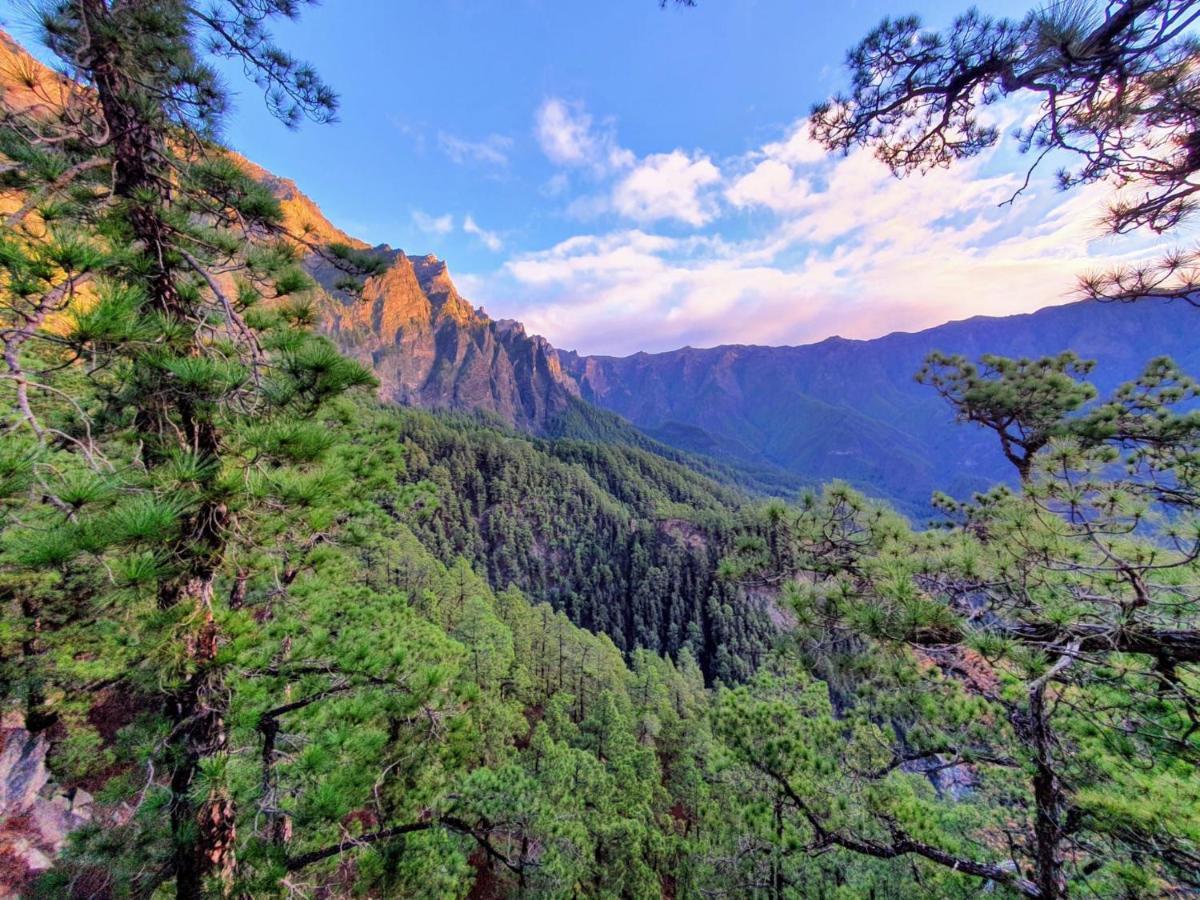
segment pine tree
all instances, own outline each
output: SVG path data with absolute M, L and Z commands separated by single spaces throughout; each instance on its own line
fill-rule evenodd
M 300 295 L 308 284 L 297 264 L 297 242 L 284 234 L 278 201 L 213 142 L 227 104 L 225 92 L 204 54 L 238 58 L 266 90 L 271 109 L 287 122 L 331 118 L 337 99 L 314 73 L 273 45 L 264 27 L 271 18 L 296 15 L 298 3 L 225 1 L 202 10 L 190 4 L 73 0 L 49 5 L 42 16 L 46 40 L 68 79 L 52 102 L 10 112 L 4 124 L 5 152 L 15 163 L 6 178 L 30 199 L 6 222 L 4 356 L 14 407 L 6 430 L 31 434 L 36 445 L 24 470 L 44 486 L 37 526 L 16 531 L 17 554 L 29 566 L 55 566 L 66 579 L 82 559 L 98 560 L 110 573 L 91 585 L 93 611 L 74 610 L 72 624 L 104 612 L 125 591 L 146 599 L 128 611 L 142 645 L 158 645 L 154 655 L 129 664 L 156 667 L 159 692 L 169 724 L 159 760 L 170 773 L 171 852 L 166 871 L 180 897 L 199 897 L 210 874 L 228 883 L 235 869 L 236 813 L 228 790 L 215 775 L 228 749 L 226 665 L 218 577 L 243 519 L 256 503 L 290 503 L 315 488 L 311 471 L 326 445 L 306 420 L 330 397 L 372 378 L 305 330 L 313 314 Z M 53 316 L 64 322 L 54 333 L 44 327 Z
M 1146 229 L 1162 234 L 1191 219 L 1197 208 L 1200 134 L 1200 81 L 1196 64 L 1200 51 L 1193 32 L 1199 10 L 1194 0 L 1083 0 L 1038 5 L 1020 19 L 993 17 L 971 8 L 942 31 L 927 30 L 916 16 L 887 17 L 847 54 L 851 89 L 813 107 L 811 135 L 833 151 L 867 147 L 897 175 L 922 172 L 977 155 L 996 145 L 1003 135 L 979 111 L 988 104 L 1013 96 L 1036 102 L 1036 111 L 1016 132 L 1017 146 L 1033 159 L 1014 198 L 1025 190 L 1035 169 L 1046 159 L 1066 161 L 1056 176 L 1061 189 L 1101 182 L 1121 191 L 1107 209 L 1106 224 L 1114 234 Z M 1196 250 L 1172 252 L 1159 261 L 1081 277 L 1084 294 L 1105 299 L 1133 300 L 1150 295 L 1173 297 L 1196 305 Z
M 951 519 L 948 527 L 915 534 L 896 516 L 839 486 L 775 522 L 774 550 L 752 540 L 743 546 L 741 571 L 784 579 L 799 619 L 797 662 L 824 679 L 839 728 L 863 738 L 823 749 L 812 716 L 787 743 L 777 742 L 775 717 L 794 715 L 788 693 L 776 694 L 766 709 L 748 688 L 725 699 L 738 704 L 720 726 L 736 757 L 781 796 L 808 849 L 831 847 L 882 860 L 910 857 L 1003 884 L 1030 897 L 1059 898 L 1075 891 L 1153 893 L 1196 882 L 1196 835 L 1185 825 L 1196 798 L 1177 781 L 1197 755 L 1196 680 L 1200 657 L 1200 614 L 1194 592 L 1200 556 L 1195 488 L 1200 416 L 1188 406 L 1197 386 L 1168 360 L 1154 360 L 1143 375 L 1100 403 L 1080 408 L 1095 389 L 1077 378 L 1087 367 L 1061 360 L 986 360 L 986 369 L 938 358 L 939 378 L 960 417 L 997 430 L 1026 427 L 1028 466 L 1020 494 L 1001 488 L 966 503 L 939 499 Z M 1006 854 L 969 852 L 960 835 L 973 827 L 983 848 L 988 834 L 1003 834 Z M 787 774 L 815 758 L 828 768 L 829 784 Z M 970 804 L 961 804 L 933 774 L 940 771 L 970 786 Z M 1173 793 L 1180 816 L 1158 816 L 1163 790 Z M 1030 372 L 1059 373 L 1054 377 L 1028 383 Z M 836 809 L 824 804 L 828 795 L 842 798 Z M 744 722 L 765 715 L 761 728 Z M 925 797 L 931 782 L 941 797 Z

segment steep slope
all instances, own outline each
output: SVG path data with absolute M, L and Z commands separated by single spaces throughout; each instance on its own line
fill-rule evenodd
M 346 352 L 371 365 L 381 382 L 380 397 L 393 402 L 430 409 L 491 413 L 504 423 L 540 433 L 554 417 L 565 412 L 579 391 L 573 380 L 561 371 L 557 354 L 542 337 L 527 335 L 520 324 L 509 320 L 495 321 L 466 301 L 456 290 L 444 262 L 431 255 L 414 257 L 381 244 L 368 252 L 380 271 L 365 278 L 360 289 L 344 285 L 345 271 L 332 260 L 316 252 L 307 258 L 308 269 L 330 296 L 324 307 L 323 326 Z
M 493 321 L 459 295 L 443 262 L 433 256 L 414 257 L 384 245 L 373 248 L 336 227 L 293 181 L 276 175 L 235 152 L 231 158 L 257 180 L 268 186 L 281 203 L 284 229 L 323 289 L 321 326 L 349 353 L 373 366 L 381 382 L 382 399 L 426 408 L 491 413 L 502 423 L 544 433 L 550 421 L 567 410 L 579 391 L 571 378 L 562 373 L 556 353 L 543 338 L 528 335 L 515 321 Z M 8 35 L 0 30 L 0 89 L 6 109 L 32 114 L 65 105 L 67 94 L 80 88 L 36 60 Z M 348 291 L 346 266 L 338 267 L 334 247 L 371 262 L 371 272 Z M 11 193 L 0 199 L 0 212 L 16 206 L 22 199 Z
M 1146 301 L 1127 305 L 1082 302 L 1011 317 L 977 317 L 914 333 L 895 333 L 869 342 L 834 338 L 812 345 L 795 347 L 727 346 L 616 358 L 560 353 L 564 369 L 576 378 L 584 398 L 622 415 L 657 439 L 689 451 L 779 467 L 810 481 L 842 478 L 893 501 L 910 514 L 925 514 L 930 493 L 936 489 L 962 495 L 1010 476 L 1009 467 L 985 432 L 953 423 L 949 408 L 933 391 L 916 383 L 913 376 L 932 349 L 974 356 L 989 353 L 1020 357 L 1055 353 L 1069 349 L 1098 362 L 1093 379 L 1102 392 L 1134 376 L 1151 356 L 1171 355 L 1188 371 L 1200 372 L 1200 316 L 1188 305 Z
M 645 648 L 677 654 L 689 648 L 711 677 L 745 677 L 775 631 L 763 596 L 753 597 L 716 578 L 717 562 L 731 548 L 734 518 L 745 496 L 714 481 L 743 483 L 741 476 L 708 459 L 697 460 L 648 438 L 619 417 L 581 401 L 575 381 L 561 370 L 557 351 L 514 321 L 495 321 L 461 297 L 444 262 L 431 255 L 413 256 L 385 245 L 372 248 L 335 227 L 296 185 L 233 153 L 232 160 L 272 190 L 281 204 L 285 235 L 316 282 L 317 325 L 347 352 L 369 364 L 380 379 L 379 397 L 386 403 L 468 415 L 435 417 L 412 411 L 380 411 L 386 432 L 410 451 L 411 471 L 436 489 L 436 502 L 411 521 L 431 552 L 450 564 L 463 555 L 500 589 L 514 583 L 595 631 L 609 634 L 621 649 Z M 74 90 L 0 33 L 0 89 L 12 89 L 11 104 L 53 106 L 53 91 Z M 2 199 L 19 204 L 26 198 L 12 190 Z M 21 87 L 33 82 L 34 96 Z
M 746 587 L 717 576 L 718 565 L 748 521 L 742 497 L 681 466 L 633 447 L 568 440 L 544 440 L 514 431 L 485 426 L 470 417 L 396 409 L 388 424 L 404 447 L 408 475 L 435 491 L 432 503 L 420 503 L 400 515 L 431 552 L 448 564 L 465 557 L 498 590 L 514 584 L 529 596 L 566 612 L 574 623 L 610 636 L 618 648 L 628 651 L 641 647 L 676 656 L 687 648 L 710 679 L 737 680 L 751 672 L 770 645 L 782 615 L 775 605 L 778 592 Z
M 584 439 L 636 447 L 759 493 L 792 494 L 801 486 L 841 478 L 891 501 L 911 515 L 924 516 L 934 489 L 962 496 L 1012 474 L 986 434 L 953 424 L 947 406 L 912 378 L 928 351 L 1029 356 L 1071 349 L 1098 362 L 1095 380 L 1103 390 L 1133 376 L 1150 356 L 1169 353 L 1191 371 L 1200 371 L 1200 318 L 1190 307 L 1159 302 L 1130 305 L 1073 304 L 1006 318 L 979 317 L 911 334 L 897 333 L 871 341 L 829 340 L 803 347 L 722 346 L 616 358 L 560 352 L 513 320 L 493 320 L 459 294 L 443 261 L 433 256 L 413 256 L 383 244 L 372 248 L 337 228 L 295 184 L 233 154 L 240 165 L 271 188 L 282 204 L 285 224 L 322 289 L 320 326 L 347 352 L 371 366 L 379 378 L 381 399 L 420 408 L 475 413 L 540 436 Z M 18 109 L 48 102 L 71 87 L 0 31 L 0 82 L 6 104 Z

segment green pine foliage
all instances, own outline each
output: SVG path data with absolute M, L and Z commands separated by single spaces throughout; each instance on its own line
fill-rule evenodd
M 0 235 L 0 699 L 5 717 L 46 741 L 55 785 L 94 793 L 96 810 L 43 876 L 20 887 L 31 897 L 783 897 L 1166 896 L 1200 889 L 1200 698 L 1200 420 L 1197 382 L 1167 359 L 1151 360 L 1142 377 L 1097 401 L 1085 360 L 933 357 L 919 376 L 944 395 L 962 421 L 993 430 L 1021 476 L 1021 490 L 997 489 L 963 504 L 939 497 L 946 522 L 925 532 L 840 484 L 787 503 L 756 504 L 644 444 L 621 442 L 604 421 L 565 421 L 558 439 L 533 439 L 464 419 L 380 407 L 369 395 L 373 376 L 311 330 L 321 301 L 299 266 L 305 242 L 284 232 L 279 203 L 212 142 L 226 99 L 205 53 L 240 58 L 284 121 L 331 116 L 336 99 L 307 67 L 270 43 L 266 22 L 297 13 L 295 2 L 133 3 L 54 2 L 44 16 L 48 44 L 79 83 L 60 114 L 8 110 L 0 121 L 0 187 L 20 201 Z M 337 246 L 329 252 L 353 275 L 378 272 L 374 255 Z
M 1194 709 L 1200 651 L 1196 586 L 1200 581 L 1196 454 L 1200 441 L 1196 383 L 1166 359 L 1151 360 L 1142 377 L 1089 406 L 1088 366 L 1069 359 L 968 361 L 934 357 L 940 383 L 962 418 L 994 430 L 1002 443 L 1023 441 L 1012 460 L 1024 477 L 1020 494 L 1000 488 L 963 505 L 942 497 L 946 527 L 915 533 L 904 520 L 838 485 L 796 507 L 767 511 L 768 537 L 744 540 L 726 568 L 736 578 L 788 577 L 798 625 L 785 683 L 768 674 L 718 698 L 718 728 L 734 758 L 757 776 L 782 813 L 770 850 L 785 866 L 822 849 L 882 860 L 910 858 L 922 884 L 938 884 L 937 893 L 967 892 L 971 875 L 1025 896 L 1159 896 L 1197 884 L 1196 793 L 1188 777 L 1200 750 Z M 820 732 L 828 719 L 840 737 Z
M 408 411 L 391 413 L 413 477 L 428 484 L 434 502 L 420 503 L 400 515 L 444 563 L 461 556 L 480 568 L 495 587 L 515 585 L 530 596 L 566 612 L 575 623 L 610 636 L 620 650 L 649 649 L 676 657 L 686 648 L 701 664 L 708 679 L 735 680 L 747 676 L 767 654 L 777 630 L 769 615 L 771 592 L 757 593 L 717 576 L 720 560 L 733 549 L 735 530 L 747 526 L 744 498 L 652 453 L 626 446 L 563 440 L 539 440 L 486 427 L 469 420 Z
M 395 896 L 463 895 L 487 868 L 497 884 L 535 896 L 559 896 L 579 885 L 604 895 L 654 896 L 681 852 L 671 828 L 669 781 L 696 782 L 688 755 L 692 722 L 705 716 L 703 675 L 686 650 L 679 665 L 643 652 L 630 665 L 609 639 L 580 628 L 545 604 L 535 605 L 513 588 L 497 595 L 464 559 L 447 566 L 433 557 L 394 512 L 433 501 L 405 469 L 397 413 L 354 402 L 333 403 L 314 424 L 342 436 L 326 453 L 325 463 L 347 475 L 307 506 L 280 503 L 251 518 L 215 589 L 230 600 L 220 619 L 229 696 L 230 753 L 203 765 L 197 790 L 227 793 L 241 813 L 236 889 L 260 897 L 291 890 L 350 890 L 341 852 L 348 834 L 358 840 L 353 885 Z M 118 829 L 97 825 L 77 832 L 71 849 L 39 888 L 53 895 L 99 865 L 108 872 L 106 888 L 119 894 L 145 889 L 148 868 L 166 857 L 163 810 L 170 796 L 148 767 L 168 725 L 150 700 L 167 659 L 155 656 L 140 667 L 108 652 L 104 665 L 55 672 L 55 688 L 78 697 L 78 713 L 69 713 L 73 747 L 56 747 L 55 763 L 80 784 L 103 776 L 107 800 L 130 802 L 135 814 Z M 119 689 L 146 701 L 110 743 L 90 723 L 86 679 L 115 681 L 99 695 Z M 61 630 L 48 639 L 80 650 L 80 634 Z M 399 822 L 413 829 L 392 842 L 375 837 Z M 81 759 L 76 747 L 101 746 L 105 752 Z M 140 511 L 130 519 L 157 519 L 159 510 Z M 93 638 L 108 645 L 116 633 Z

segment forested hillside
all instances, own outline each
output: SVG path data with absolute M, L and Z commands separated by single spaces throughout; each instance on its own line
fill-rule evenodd
M 997 447 L 1012 476 L 969 499 L 935 495 L 936 526 L 917 530 L 906 517 L 838 482 L 768 504 L 707 476 L 772 479 L 693 463 L 558 391 L 523 393 L 513 374 L 550 357 L 461 301 L 435 259 L 389 259 L 338 231 L 291 185 L 228 153 L 218 140 L 229 97 L 212 59 L 233 59 L 267 95 L 267 109 L 288 123 L 333 121 L 338 99 L 317 73 L 272 43 L 267 26 L 300 11 L 294 2 L 61 0 L 43 11 L 40 34 L 64 73 L 53 74 L 5 44 L 0 170 L 0 894 L 37 898 L 640 898 L 1183 897 L 1200 892 L 1200 384 L 1185 364 L 1155 354 L 1117 373 L 1069 351 L 1026 358 L 935 351 L 909 373 L 948 419 Z M 884 87 L 912 88 L 895 66 L 932 67 L 919 98 L 979 46 L 986 61 L 964 70 L 1008 90 L 1019 62 L 1067 80 L 1121 104 L 1126 73 L 1162 69 L 1174 77 L 1137 83 L 1200 108 L 1196 46 L 1175 32 L 1176 3 L 1120 3 L 1110 20 L 1040 14 L 1016 24 L 962 18 L 952 41 L 924 34 L 913 20 L 886 21 L 851 58 L 861 96 L 818 108 L 813 121 L 830 149 L 889 137 L 869 116 L 855 139 L 856 112 Z M 430 382 L 451 409 L 481 396 L 485 412 L 538 417 L 539 437 L 470 416 L 392 407 L 415 353 L 435 347 L 455 364 Z M 374 325 L 396 313 L 412 328 L 384 349 Z M 348 357 L 331 338 L 356 322 L 373 325 Z M 391 275 L 408 307 L 373 293 Z M 966 102 L 954 75 L 948 119 Z M 1154 133 L 1187 116 L 1150 117 Z M 1124 128 L 1149 114 L 1119 107 Z
M 1188 303 L 1163 300 L 1139 304 L 1079 302 L 1010 317 L 979 317 L 909 334 L 899 333 L 864 341 L 836 338 L 801 347 L 731 346 L 614 358 L 561 353 L 565 370 L 577 379 L 583 397 L 630 420 L 649 435 L 685 451 L 781 471 L 812 485 L 838 477 L 893 503 L 920 522 L 931 517 L 930 496 L 939 489 L 963 498 L 1012 476 L 1001 452 L 978 431 L 960 428 L 936 394 L 913 379 L 929 352 L 1037 357 L 1070 350 L 1097 362 L 1095 380 L 1104 391 L 1136 376 L 1147 358 L 1159 354 L 1173 356 L 1187 372 L 1200 371 L 1200 319 Z
M 622 651 L 645 648 L 676 657 L 685 647 L 710 679 L 737 680 L 751 673 L 767 653 L 779 623 L 789 617 L 777 607 L 778 591 L 750 591 L 716 576 L 718 564 L 733 548 L 735 534 L 747 528 L 747 499 L 650 453 L 618 444 L 598 444 L 562 439 L 541 441 L 518 433 L 414 411 L 390 412 L 412 476 L 430 489 L 429 496 L 401 515 L 431 552 L 448 563 L 458 556 L 473 562 L 497 589 L 514 584 L 529 596 L 566 612 L 574 623 L 609 636 Z

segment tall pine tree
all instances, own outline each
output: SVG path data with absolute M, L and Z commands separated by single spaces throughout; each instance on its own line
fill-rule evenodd
M 169 724 L 156 755 L 169 772 L 171 850 L 166 872 L 180 897 L 200 897 L 207 876 L 229 880 L 234 868 L 236 810 L 218 778 L 199 791 L 198 776 L 228 751 L 222 600 L 214 590 L 226 554 L 254 503 L 286 503 L 287 468 L 310 466 L 319 455 L 321 440 L 305 422 L 325 400 L 371 377 L 306 330 L 313 313 L 300 296 L 307 286 L 275 198 L 214 143 L 227 105 L 227 94 L 206 55 L 237 59 L 266 93 L 271 110 L 289 124 L 332 117 L 337 99 L 311 70 L 274 46 L 265 25 L 273 18 L 296 16 L 302 4 L 289 0 L 230 0 L 203 7 L 184 2 L 69 0 L 43 10 L 44 37 L 66 76 L 49 97 L 46 85 L 31 85 L 34 101 L 7 109 L 3 133 L 7 183 L 28 198 L 7 220 L 3 241 L 5 374 L 12 404 L 5 423 L 9 482 L 40 499 L 34 520 L 18 521 L 17 552 L 31 568 L 57 568 L 60 578 L 81 580 L 80 608 L 59 612 L 64 627 L 115 614 L 131 623 L 139 647 L 129 655 L 156 669 L 156 689 Z M 22 607 L 42 627 L 36 587 L 27 582 Z M 31 692 L 31 726 L 38 727 L 37 691 Z M 88 577 L 86 560 L 103 568 L 103 577 Z M 138 603 L 113 607 L 132 595 Z

